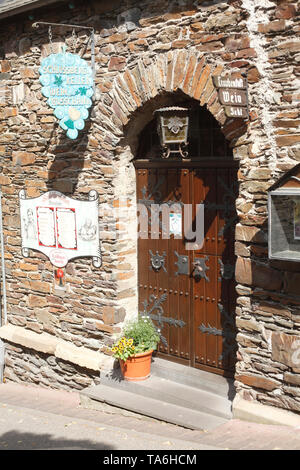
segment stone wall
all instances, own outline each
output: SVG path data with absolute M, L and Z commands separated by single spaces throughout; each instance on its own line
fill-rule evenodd
M 99 383 L 99 373 L 70 363 L 70 362 L 59 359 L 55 356 L 39 352 L 33 349 L 23 347 L 12 343 L 6 342 L 6 357 L 5 380 L 21 383 L 34 384 L 46 387 L 70 390 L 80 390 L 89 386 Z
M 236 377 L 237 391 L 245 398 L 299 411 L 299 370 L 292 365 L 287 351 L 291 340 L 300 338 L 300 301 L 298 264 L 269 262 L 267 252 L 267 190 L 277 178 L 300 161 L 299 144 L 299 41 L 295 39 L 300 28 L 296 2 L 260 0 L 204 1 L 126 1 L 89 1 L 84 8 L 79 1 L 71 11 L 67 6 L 39 10 L 34 19 L 94 26 L 96 43 L 96 93 L 91 117 L 76 141 L 70 141 L 58 127 L 56 120 L 41 94 L 38 73 L 41 58 L 50 53 L 47 29 L 33 30 L 27 16 L 0 23 L 1 37 L 10 38 L 0 44 L 2 93 L 0 97 L 0 148 L 6 258 L 9 323 L 42 334 L 47 333 L 78 346 L 105 354 L 114 337 L 121 331 L 123 319 L 137 314 L 135 179 L 132 161 L 136 152 L 139 131 L 152 119 L 152 112 L 158 106 L 186 96 L 197 100 L 214 115 L 233 148 L 234 157 L 240 160 L 239 180 L 240 186 L 237 209 L 240 220 L 236 230 L 238 359 Z M 18 191 L 24 187 L 30 198 L 50 189 L 56 189 L 76 198 L 86 198 L 90 188 L 100 193 L 103 268 L 92 268 L 89 260 L 71 261 L 66 270 L 66 291 L 58 290 L 53 281 L 53 268 L 43 255 L 34 254 L 26 260 L 21 256 L 18 205 Z M 237 119 L 227 120 L 212 81 L 212 75 L 223 71 L 246 73 L 249 85 L 250 118 L 247 122 Z M 88 38 L 83 30 L 77 36 L 76 52 L 90 60 Z M 56 52 L 66 36 L 72 51 L 72 37 L 62 29 L 53 30 L 53 47 Z M 116 218 L 119 205 L 132 208 L 127 223 Z M 8 362 L 6 371 L 13 378 L 13 362 Z M 15 360 L 21 352 L 16 348 L 13 353 Z
M 297 35 L 299 31 L 299 13 L 295 2 L 254 2 L 243 0 L 243 7 L 248 11 L 247 26 L 250 38 L 250 42 L 257 54 L 256 64 L 259 76 L 257 84 L 250 88 L 250 103 L 256 103 L 257 120 L 250 125 L 250 131 L 247 157 L 240 160 L 240 195 L 237 205 L 240 221 L 236 228 L 236 252 L 238 256 L 236 268 L 237 291 L 239 296 L 237 300 L 237 340 L 239 347 L 236 380 L 237 390 L 243 398 L 300 412 L 300 390 L 299 359 L 300 319 L 299 312 L 300 292 L 299 263 L 272 261 L 268 260 L 267 236 L 268 232 L 267 189 L 285 172 L 300 162 L 299 105 L 299 60 L 300 45 Z

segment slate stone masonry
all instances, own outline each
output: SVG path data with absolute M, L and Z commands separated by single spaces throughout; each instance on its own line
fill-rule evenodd
M 139 133 L 150 120 L 154 109 L 183 94 L 197 101 L 214 115 L 233 149 L 234 157 L 239 160 L 239 196 L 236 204 L 239 220 L 236 230 L 237 334 L 238 351 L 235 381 L 237 391 L 243 398 L 300 412 L 300 370 L 291 359 L 291 345 L 300 338 L 300 283 L 299 264 L 269 261 L 267 253 L 267 189 L 285 172 L 300 162 L 299 103 L 299 13 L 295 1 L 228 0 L 223 2 L 205 1 L 133 1 L 112 0 L 108 2 L 101 1 L 77 2 L 71 11 L 66 4 L 44 8 L 35 13 L 35 20 L 88 25 L 95 27 L 96 53 L 95 99 L 90 119 L 75 142 L 66 138 L 41 93 L 38 70 L 41 59 L 50 53 L 47 29 L 33 30 L 26 15 L 0 22 L 0 75 L 0 144 L 1 166 L 0 183 L 2 187 L 9 323 L 38 333 L 47 333 L 76 346 L 107 354 L 107 348 L 121 331 L 124 319 L 137 314 L 137 246 L 135 236 L 135 177 L 132 163 L 137 147 Z M 24 188 L 28 197 L 35 197 L 52 188 L 75 198 L 86 198 L 90 189 L 96 189 L 100 196 L 100 217 L 103 263 L 101 270 L 93 268 L 89 260 L 71 261 L 66 268 L 67 291 L 58 291 L 53 284 L 53 267 L 43 255 L 36 253 L 26 259 L 21 256 L 20 225 L 18 207 L 18 191 Z M 5 372 L 8 379 L 29 381 L 59 387 L 77 388 L 93 381 L 96 373 L 72 368 L 73 379 L 68 381 L 66 367 L 29 349 L 9 343 Z M 243 71 L 248 78 L 250 116 L 248 121 L 226 118 L 211 77 L 225 71 L 239 75 Z M 76 51 L 89 61 L 91 52 L 87 34 L 83 29 L 77 35 Z M 56 52 L 65 40 L 72 50 L 72 36 L 60 27 L 53 31 L 53 47 Z M 125 223 L 116 219 L 114 211 L 122 205 L 133 209 Z M 47 362 L 51 377 L 47 379 L 40 372 Z

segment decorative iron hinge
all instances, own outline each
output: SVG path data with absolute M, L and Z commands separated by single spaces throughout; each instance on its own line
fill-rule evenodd
M 214 327 L 211 327 L 209 323 L 208 326 L 205 326 L 203 323 L 198 327 L 201 332 L 211 334 L 215 336 L 222 336 L 223 334 L 222 330 L 220 330 Z
M 201 332 L 214 335 L 215 336 L 223 336 L 223 349 L 222 353 L 217 360 L 221 361 L 235 351 L 237 347 L 235 339 L 236 335 L 234 317 L 228 314 L 228 313 L 220 303 L 218 303 L 218 307 L 220 311 L 221 315 L 221 321 L 225 327 L 222 330 L 215 327 L 213 327 L 209 324 L 206 326 L 202 323 L 198 328 Z
M 167 298 L 167 294 L 163 294 L 160 298 L 156 297 L 154 294 L 150 294 L 149 301 L 146 298 L 143 303 L 144 311 L 139 314 L 150 317 L 152 321 L 153 320 L 157 321 L 159 326 L 163 327 L 165 323 L 172 326 L 183 328 L 186 324 L 183 320 L 179 320 L 172 318 L 164 316 L 164 312 L 161 305 Z M 166 346 L 168 346 L 168 343 L 166 339 L 163 335 L 160 335 L 161 342 Z M 158 327 L 157 329 L 160 334 L 160 330 Z M 153 304 L 150 306 L 151 302 Z

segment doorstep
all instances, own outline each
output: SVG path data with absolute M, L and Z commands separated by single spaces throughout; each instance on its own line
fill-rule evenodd
M 114 413 L 121 413 L 138 417 L 150 417 L 161 421 L 178 425 L 191 429 L 204 430 L 209 430 L 223 424 L 232 418 L 232 401 L 234 397 L 233 380 L 154 357 L 151 368 L 151 376 L 146 380 L 139 382 L 129 382 L 123 380 L 119 368 L 108 374 L 101 376 L 99 385 L 86 388 L 80 392 L 81 404 L 86 407 Z

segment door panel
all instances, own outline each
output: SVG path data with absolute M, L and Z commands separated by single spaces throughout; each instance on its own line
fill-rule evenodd
M 234 256 L 234 232 L 236 221 L 235 203 L 236 193 L 236 168 L 188 168 L 172 166 L 155 168 L 137 168 L 137 200 L 148 208 L 149 222 L 156 216 L 151 211 L 151 204 L 164 204 L 169 207 L 176 203 L 182 206 L 182 234 L 183 228 L 184 204 L 192 204 L 194 219 L 196 212 L 196 204 L 204 203 L 204 244 L 200 250 L 187 250 L 184 237 L 178 238 L 171 234 L 169 238 L 164 237 L 168 227 L 169 217 L 164 218 L 161 213 L 155 213 L 159 220 L 159 229 L 151 232 L 150 222 L 148 228 L 148 239 L 138 239 L 139 311 L 150 315 L 162 335 L 158 350 L 159 356 L 195 367 L 222 373 L 230 373 L 234 368 L 236 350 L 234 316 L 235 307 Z

